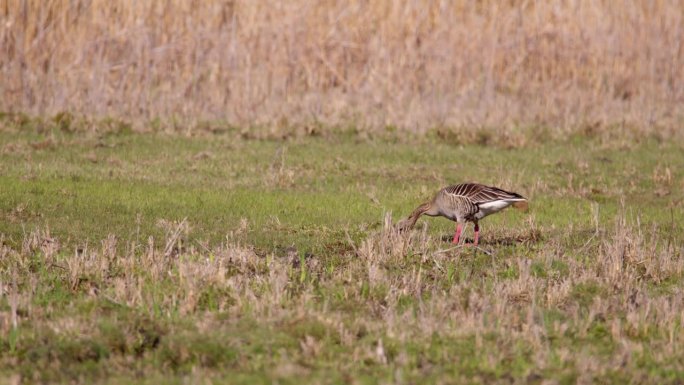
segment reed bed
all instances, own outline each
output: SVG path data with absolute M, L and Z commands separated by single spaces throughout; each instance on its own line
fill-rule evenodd
M 65 111 L 86 116 L 123 118 L 147 127 L 151 121 L 175 124 L 212 121 L 248 129 L 267 126 L 270 130 L 297 129 L 309 133 L 331 128 L 352 128 L 359 131 L 398 130 L 421 135 L 428 131 L 468 133 L 486 129 L 508 136 L 521 132 L 562 136 L 570 133 L 652 135 L 667 139 L 675 135 L 683 117 L 684 88 L 683 3 L 679 1 L 416 1 L 379 0 L 375 1 L 290 0 L 206 1 L 0 0 L 0 110 L 45 116 Z

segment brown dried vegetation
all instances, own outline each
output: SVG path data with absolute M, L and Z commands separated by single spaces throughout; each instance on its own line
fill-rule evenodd
M 165 249 L 155 249 L 153 245 L 121 244 L 113 235 L 98 244 L 65 251 L 48 231 L 29 234 L 19 251 L 4 245 L 0 248 L 1 292 L 10 306 L 1 308 L 0 321 L 3 336 L 18 327 L 35 332 L 17 336 L 12 351 L 0 354 L 0 363 L 6 370 L 12 361 L 22 375 L 48 379 L 55 370 L 68 372 L 74 361 L 108 362 L 123 370 L 134 368 L 128 354 L 162 362 L 160 367 L 182 371 L 185 363 L 207 375 L 220 375 L 213 368 L 227 364 L 240 373 L 253 373 L 255 362 L 264 363 L 266 378 L 288 378 L 295 374 L 324 374 L 329 366 L 352 374 L 363 367 L 380 365 L 375 373 L 414 381 L 426 375 L 439 380 L 469 369 L 466 378 L 505 383 L 534 378 L 574 379 L 581 383 L 622 381 L 624 372 L 637 382 L 658 378 L 665 381 L 684 370 L 680 358 L 684 344 L 684 293 L 680 285 L 667 285 L 681 280 L 684 269 L 683 246 L 669 241 L 657 227 L 644 231 L 623 212 L 616 217 L 614 226 L 598 225 L 581 247 L 567 248 L 574 235 L 547 233 L 544 242 L 538 242 L 539 232 L 531 222 L 515 236 L 532 241 L 523 246 L 489 248 L 489 255 L 468 247 L 447 248 L 423 229 L 409 234 L 397 234 L 388 215 L 382 228 L 334 260 L 301 254 L 293 247 L 283 255 L 261 255 L 249 247 L 227 243 L 209 250 L 184 246 L 182 233 L 189 231 L 186 221 L 171 225 Z M 35 346 L 36 335 L 52 335 L 55 340 L 42 342 L 54 349 L 65 340 L 92 341 L 94 347 L 71 350 L 38 373 L 27 357 L 39 357 L 36 365 L 48 365 Z M 281 356 L 264 355 L 246 346 L 263 344 L 255 330 L 277 330 L 299 347 Z M 96 319 L 111 316 L 113 306 L 133 315 L 134 320 L 122 324 L 126 329 L 115 333 Z M 59 287 L 71 293 L 62 305 L 37 306 L 38 299 Z M 91 309 L 88 314 L 63 311 L 78 303 Z M 251 325 L 248 333 L 234 334 L 245 320 Z M 279 349 L 273 336 L 263 349 Z M 431 371 L 448 363 L 454 371 Z M 189 331 L 177 317 L 195 324 Z M 205 338 L 218 338 L 220 348 L 209 343 Z M 178 336 L 192 336 L 189 343 Z
M 4 0 L 0 2 L 0 110 L 46 115 L 64 111 L 91 116 L 110 116 L 134 120 L 136 126 L 150 126 L 142 122 L 161 118 L 168 128 L 187 131 L 178 121 L 223 121 L 224 126 L 250 127 L 244 135 L 281 137 L 284 130 L 314 134 L 334 126 L 362 131 L 388 128 L 421 133 L 434 128 L 440 136 L 460 143 L 528 142 L 537 138 L 578 133 L 589 136 L 640 137 L 648 134 L 668 139 L 680 131 L 684 93 L 683 5 L 681 1 L 483 1 L 263 1 L 70 1 Z

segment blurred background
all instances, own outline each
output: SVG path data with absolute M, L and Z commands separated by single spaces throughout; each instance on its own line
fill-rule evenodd
M 64 112 L 93 117 L 111 117 L 129 120 L 144 128 L 149 122 L 170 123 L 221 122 L 226 125 L 310 132 L 334 127 L 373 132 L 384 130 L 420 134 L 433 130 L 445 136 L 455 131 L 476 137 L 478 130 L 492 130 L 502 140 L 519 140 L 536 135 L 564 137 L 570 134 L 647 136 L 667 139 L 677 134 L 683 122 L 684 82 L 684 2 L 676 0 L 569 1 L 534 1 L 262 0 L 208 1 L 0 0 L 0 110 L 44 116 Z

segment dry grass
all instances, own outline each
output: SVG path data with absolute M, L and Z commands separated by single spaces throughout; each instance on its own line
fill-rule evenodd
M 457 131 L 462 141 L 480 141 L 476 130 L 496 128 L 495 133 L 511 139 L 530 134 L 564 135 L 571 131 L 592 134 L 654 134 L 668 139 L 682 123 L 684 95 L 684 7 L 681 1 L 482 1 L 280 1 L 85 1 L 1 0 L 0 9 L 0 110 L 46 115 L 66 110 L 87 115 L 147 119 L 161 118 L 165 122 L 218 120 L 242 127 L 259 126 L 316 132 L 320 124 L 366 130 L 392 126 L 419 133 L 436 127 L 446 137 Z
M 162 360 L 154 368 L 163 372 L 189 361 L 197 375 L 218 376 L 225 364 L 240 373 L 253 371 L 259 356 L 246 347 L 259 343 L 258 330 L 276 328 L 297 341 L 296 347 L 284 348 L 264 370 L 266 378 L 279 379 L 311 374 L 330 366 L 348 373 L 350 380 L 362 372 L 379 374 L 389 367 L 394 379 L 451 378 L 444 365 L 456 365 L 462 380 L 507 383 L 517 380 L 575 379 L 577 383 L 610 382 L 628 378 L 638 383 L 656 378 L 666 382 L 684 369 L 680 360 L 684 343 L 684 293 L 681 286 L 664 284 L 681 280 L 684 264 L 681 246 L 668 242 L 656 227 L 644 232 L 622 212 L 609 227 L 597 222 L 594 235 L 580 248 L 569 248 L 567 235 L 546 233 L 547 241 L 513 249 L 514 253 L 488 256 L 464 248 L 443 252 L 444 245 L 420 230 L 408 235 L 396 233 L 388 215 L 381 230 L 349 249 L 336 267 L 289 249 L 286 255 L 258 255 L 251 248 L 228 243 L 210 250 L 186 249 L 176 234 L 187 231 L 187 222 L 177 223 L 177 231 L 171 231 L 164 250 L 145 245 L 120 244 L 114 236 L 79 250 L 63 250 L 47 231 L 28 235 L 21 250 L 0 248 L 2 292 L 10 305 L 0 315 L 3 336 L 18 326 L 34 332 L 18 337 L 11 353 L 0 353 L 1 366 L 19 364 L 17 371 L 26 378 L 36 366 L 25 357 L 36 358 L 38 367 L 44 364 L 32 343 L 38 334 L 53 333 L 49 346 L 71 339 L 102 344 L 106 354 L 67 350 L 59 361 L 34 373 L 35 379 L 57 372 L 67 376 L 76 361 L 92 360 L 124 375 L 136 365 L 126 355 Z M 113 316 L 109 308 L 81 314 L 68 310 L 81 301 L 111 303 L 166 325 L 155 332 L 154 343 L 140 342 L 144 327 L 123 323 L 123 341 L 107 335 L 101 324 Z M 236 359 L 177 341 L 184 333 L 219 339 L 222 346 L 241 346 Z M 47 287 L 69 287 L 71 306 L 35 306 L 35 297 L 44 296 Z M 249 330 L 235 338 L 225 336 L 241 318 L 253 320 Z M 516 237 L 536 239 L 538 230 L 531 222 Z M 194 322 L 192 332 L 183 329 L 183 322 Z M 93 309 L 93 305 L 79 305 L 76 309 Z M 98 316 L 101 326 L 88 320 Z M 168 253 L 168 248 L 184 251 Z

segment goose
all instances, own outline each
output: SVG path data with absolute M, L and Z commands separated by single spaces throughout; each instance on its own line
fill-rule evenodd
M 456 222 L 455 234 L 453 240 L 454 245 L 459 243 L 464 224 L 468 222 L 474 222 L 474 246 L 478 246 L 479 236 L 479 225 L 478 221 L 489 215 L 500 211 L 511 205 L 523 209 L 527 209 L 527 199 L 517 193 L 511 192 L 495 187 L 474 183 L 464 183 L 445 187 L 438 191 L 432 199 L 418 206 L 409 217 L 397 223 L 397 230 L 402 231 L 412 229 L 421 215 L 436 216 L 442 216 Z

